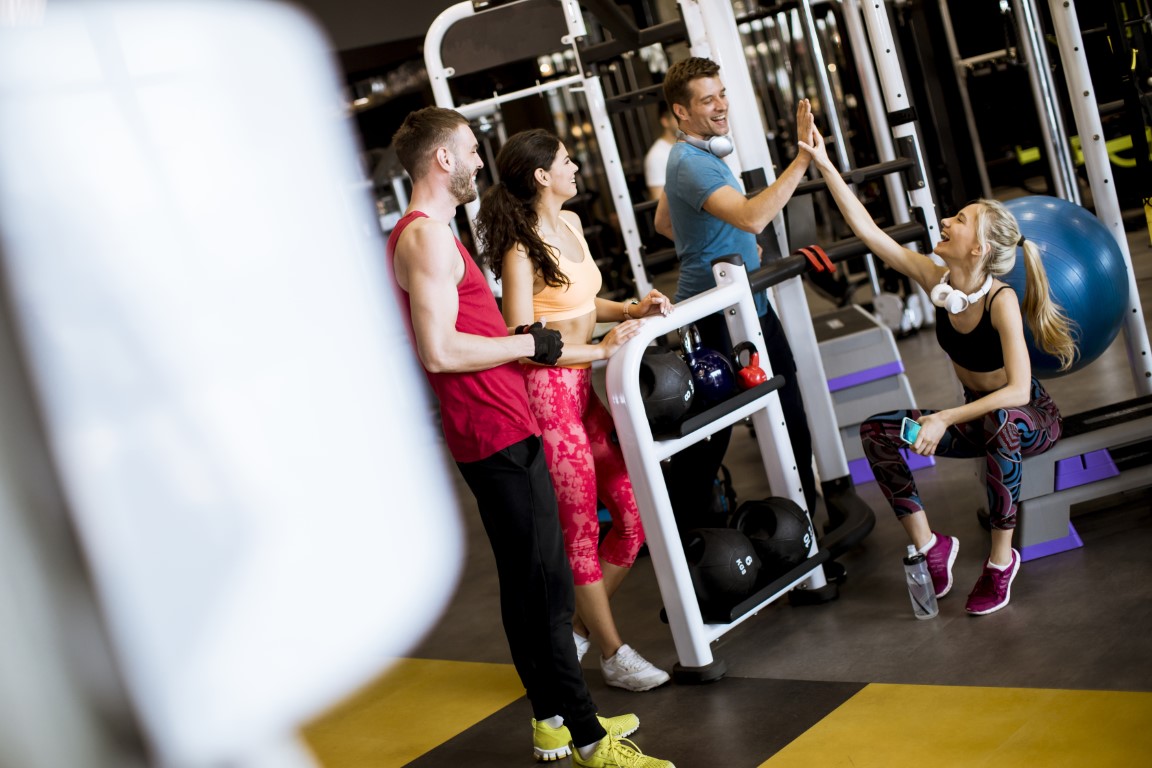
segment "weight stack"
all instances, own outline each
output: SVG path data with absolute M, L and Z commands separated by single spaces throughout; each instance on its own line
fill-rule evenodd
M 869 313 L 857 306 L 853 305 L 814 318 L 815 331 L 852 480 L 857 484 L 874 480 L 870 466 L 864 456 L 859 430 L 860 424 L 874 414 L 914 407 L 914 400 L 892 332 Z M 912 470 L 934 465 L 934 458 L 921 456 L 905 448 L 902 453 Z

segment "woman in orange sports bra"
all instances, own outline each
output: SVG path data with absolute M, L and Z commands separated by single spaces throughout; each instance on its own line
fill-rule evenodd
M 644 541 L 644 533 L 620 448 L 614 441 L 612 419 L 592 388 L 591 362 L 607 359 L 638 332 L 644 316 L 668 314 L 673 305 L 655 289 L 638 302 L 616 302 L 597 297 L 602 278 L 587 246 L 579 217 L 561 206 L 576 194 L 577 167 L 558 138 L 545 130 L 529 130 L 512 135 L 503 145 L 495 161 L 500 180 L 483 197 L 476 225 L 484 257 L 503 285 L 502 311 L 510 328 L 539 321 L 561 332 L 565 347 L 555 367 L 538 366 L 523 360 L 530 404 L 541 429 L 576 587 L 575 642 L 581 658 L 594 636 L 601 649 L 601 669 L 607 684 L 640 692 L 666 683 L 670 677 L 621 640 L 608 602 L 630 569 Z M 597 500 L 602 500 L 611 514 L 613 525 L 601 543 Z M 619 322 L 596 344 L 590 342 L 597 322 Z

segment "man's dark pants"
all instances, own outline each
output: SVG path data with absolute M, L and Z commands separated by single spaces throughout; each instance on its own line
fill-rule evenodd
M 579 665 L 571 632 L 575 600 L 572 574 L 564 547 L 555 494 L 539 436 L 532 436 L 477 462 L 457 463 L 477 501 L 479 512 L 496 558 L 500 591 L 502 620 L 514 663 L 538 720 L 562 714 L 577 747 L 597 742 L 605 735 Z

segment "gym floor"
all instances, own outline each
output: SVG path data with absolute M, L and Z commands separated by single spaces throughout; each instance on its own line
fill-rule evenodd
M 914 761 L 939 768 L 1002 765 L 1128 767 L 1152 765 L 1152 494 L 1146 491 L 1083 505 L 1073 519 L 1084 547 L 1023 564 L 1009 606 L 994 615 L 970 618 L 963 605 L 987 554 L 987 536 L 976 515 L 984 499 L 974 461 L 943 459 L 916 474 L 934 528 L 960 537 L 955 586 L 933 621 L 915 621 L 906 595 L 900 558 L 907 540 L 873 482 L 858 485 L 858 493 L 876 511 L 876 528 L 860 546 L 840 558 L 848 573 L 838 600 L 821 606 L 793 607 L 779 600 L 714 643 L 712 651 L 729 665 L 724 680 L 704 686 L 670 684 L 648 693 L 629 693 L 603 684 L 595 644 L 582 663 L 601 714 L 636 712 L 642 725 L 633 738 L 646 753 L 674 761 L 678 767 L 884 767 Z M 513 668 L 500 624 L 494 562 L 471 497 L 457 476 L 469 554 L 458 591 L 443 619 L 414 650 L 355 695 L 305 728 L 302 734 L 323 768 L 532 766 L 530 711 Z M 642 556 L 612 603 L 623 638 L 653 662 L 669 670 L 677 659 L 668 627 L 659 620 L 661 601 L 650 559 Z M 1086 370 L 1045 382 L 1063 413 L 1072 414 L 1135 396 L 1122 338 Z M 961 399 L 948 362 L 928 330 L 899 341 L 901 356 L 919 405 L 944 408 Z M 770 495 L 750 430 L 737 427 L 726 459 L 740 500 Z M 1152 254 L 1146 229 L 1128 233 L 1145 313 L 1152 311 Z M 810 293 L 814 315 L 833 307 Z M 826 518 L 818 507 L 817 529 Z

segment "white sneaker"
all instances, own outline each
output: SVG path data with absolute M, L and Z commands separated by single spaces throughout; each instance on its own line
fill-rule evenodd
M 583 658 L 590 648 L 590 640 L 581 636 L 574 631 L 573 633 L 573 637 L 577 652 L 578 662 L 582 661 Z
M 611 659 L 601 659 L 600 663 L 605 682 L 609 685 L 633 691 L 646 691 L 666 683 L 670 678 L 668 673 L 656 667 L 625 643 Z

